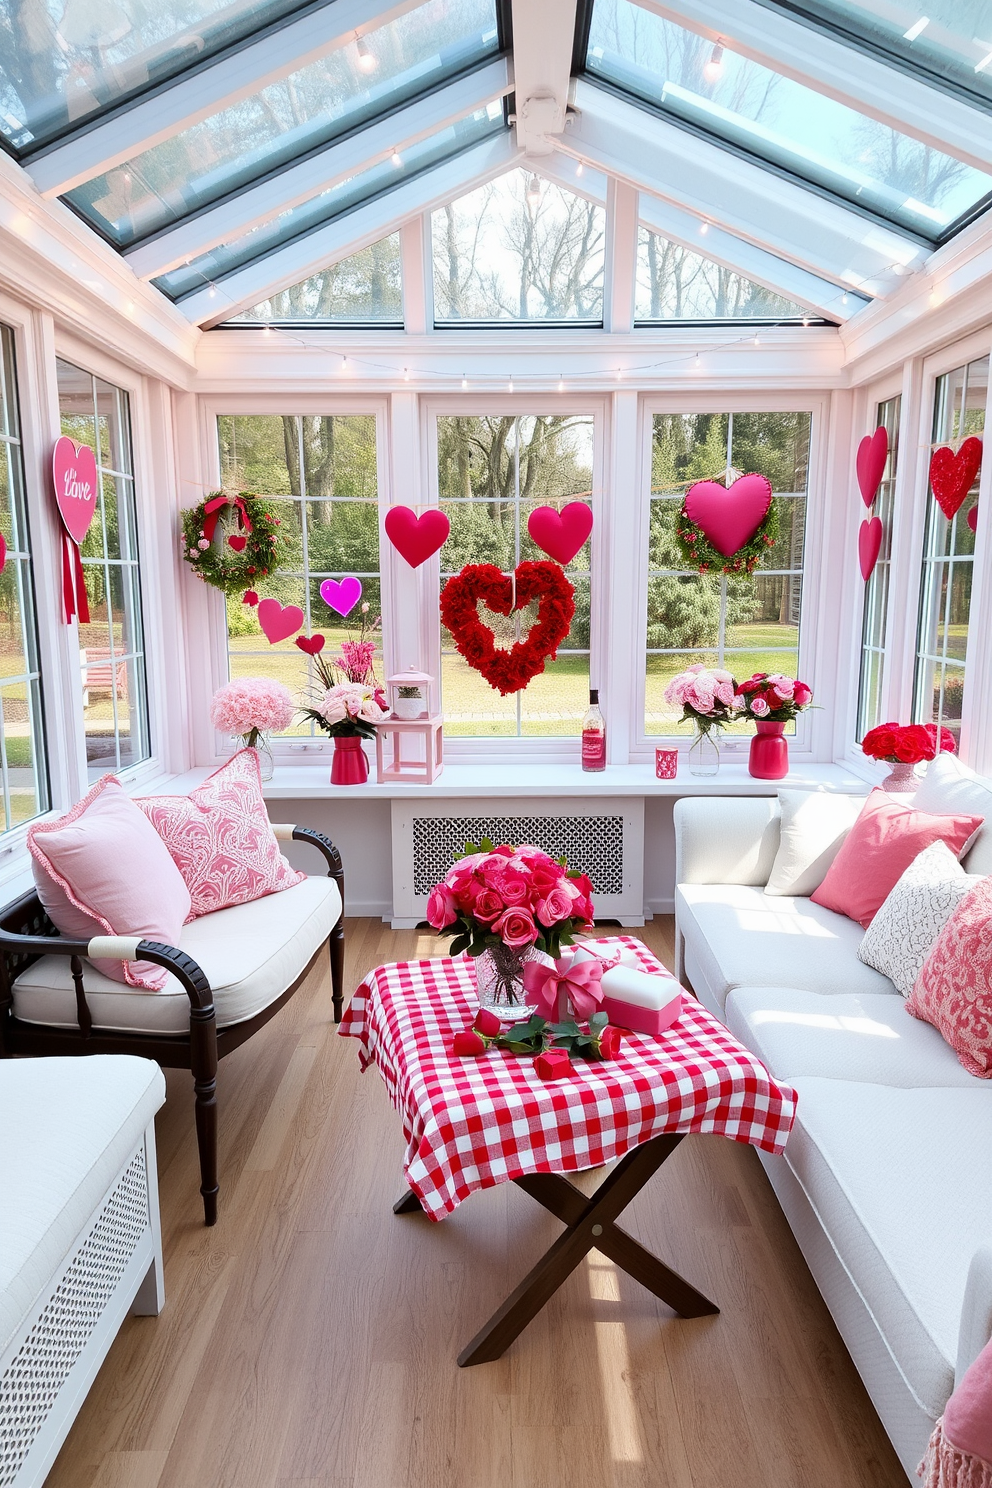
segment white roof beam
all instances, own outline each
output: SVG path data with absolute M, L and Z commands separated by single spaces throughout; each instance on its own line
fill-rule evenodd
M 142 278 L 152 278 L 225 241 L 229 241 L 279 213 L 294 206 L 456 122 L 508 92 L 512 86 L 507 58 L 501 58 L 333 144 L 262 182 L 131 249 L 123 257 Z
M 414 216 L 427 212 L 503 173 L 520 160 L 511 132 L 506 130 L 388 192 L 223 278 L 214 288 L 213 296 L 207 287 L 183 299 L 177 307 L 194 324 L 222 321 L 377 241 Z
M 528 155 L 538 157 L 552 154 L 565 124 L 578 0 L 512 0 L 511 12 L 512 18 L 515 88 L 515 118 L 518 142 Z
M 885 295 L 898 280 L 897 268 L 907 272 L 922 267 L 929 249 L 894 229 L 872 221 L 826 198 L 586 81 L 580 78 L 575 85 L 576 113 L 563 139 L 563 148 L 579 158 L 697 216 L 698 220 L 718 221 L 732 234 L 802 266 L 821 277 L 835 279 L 866 295 Z
M 898 68 L 886 64 L 817 30 L 749 0 L 635 0 L 642 8 L 714 40 L 722 40 L 738 53 L 985 172 L 992 170 L 992 133 L 986 113 Z
M 423 0 L 398 0 L 390 6 L 379 0 L 333 0 L 188 76 L 180 78 L 155 93 L 31 159 L 25 166 L 41 193 L 48 197 L 59 196 L 306 66 L 360 36 L 373 31 L 417 7 Z

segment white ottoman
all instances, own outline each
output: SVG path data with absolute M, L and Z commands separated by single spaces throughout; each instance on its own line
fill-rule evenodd
M 0 1060 L 0 1394 L 0 1488 L 32 1488 L 43 1483 L 126 1313 L 158 1314 L 164 1303 L 153 1115 L 165 1101 L 165 1080 L 157 1064 L 135 1056 Z

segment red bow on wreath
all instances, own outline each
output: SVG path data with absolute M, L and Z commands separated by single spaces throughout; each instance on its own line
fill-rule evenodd
M 237 509 L 239 527 L 250 534 L 253 529 L 244 502 L 240 495 L 229 496 L 222 494 L 205 503 L 203 508 L 205 516 L 203 527 L 203 535 L 208 542 L 212 541 L 222 508 L 229 505 Z

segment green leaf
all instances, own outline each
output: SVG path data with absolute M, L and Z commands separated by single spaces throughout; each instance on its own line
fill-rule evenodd
M 488 836 L 484 836 L 481 840 L 481 850 L 491 854 L 495 849 L 494 843 Z
M 461 934 L 456 937 L 451 943 L 449 950 L 449 955 L 453 957 L 459 955 L 469 947 L 469 935 Z
M 594 1033 L 598 1037 L 599 1033 L 607 1026 L 609 1019 L 608 1013 L 604 1011 L 598 1011 L 590 1017 L 589 1022 L 590 1031 Z
M 467 952 L 470 957 L 477 958 L 486 950 L 486 944 L 485 940 L 473 940 L 467 947 Z
M 574 1021 L 567 1021 L 559 1024 L 551 1025 L 551 1032 L 555 1037 L 568 1038 L 581 1037 L 581 1031 L 579 1025 Z

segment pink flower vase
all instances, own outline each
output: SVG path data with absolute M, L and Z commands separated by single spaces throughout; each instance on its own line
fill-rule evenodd
M 752 777 L 765 780 L 776 780 L 784 778 L 789 772 L 788 743 L 784 737 L 785 722 L 780 721 L 756 720 L 756 734 L 750 744 L 748 768 Z
M 334 736 L 334 751 L 330 778 L 331 784 L 344 785 L 354 785 L 366 783 L 369 772 L 368 760 L 363 748 L 361 736 Z

